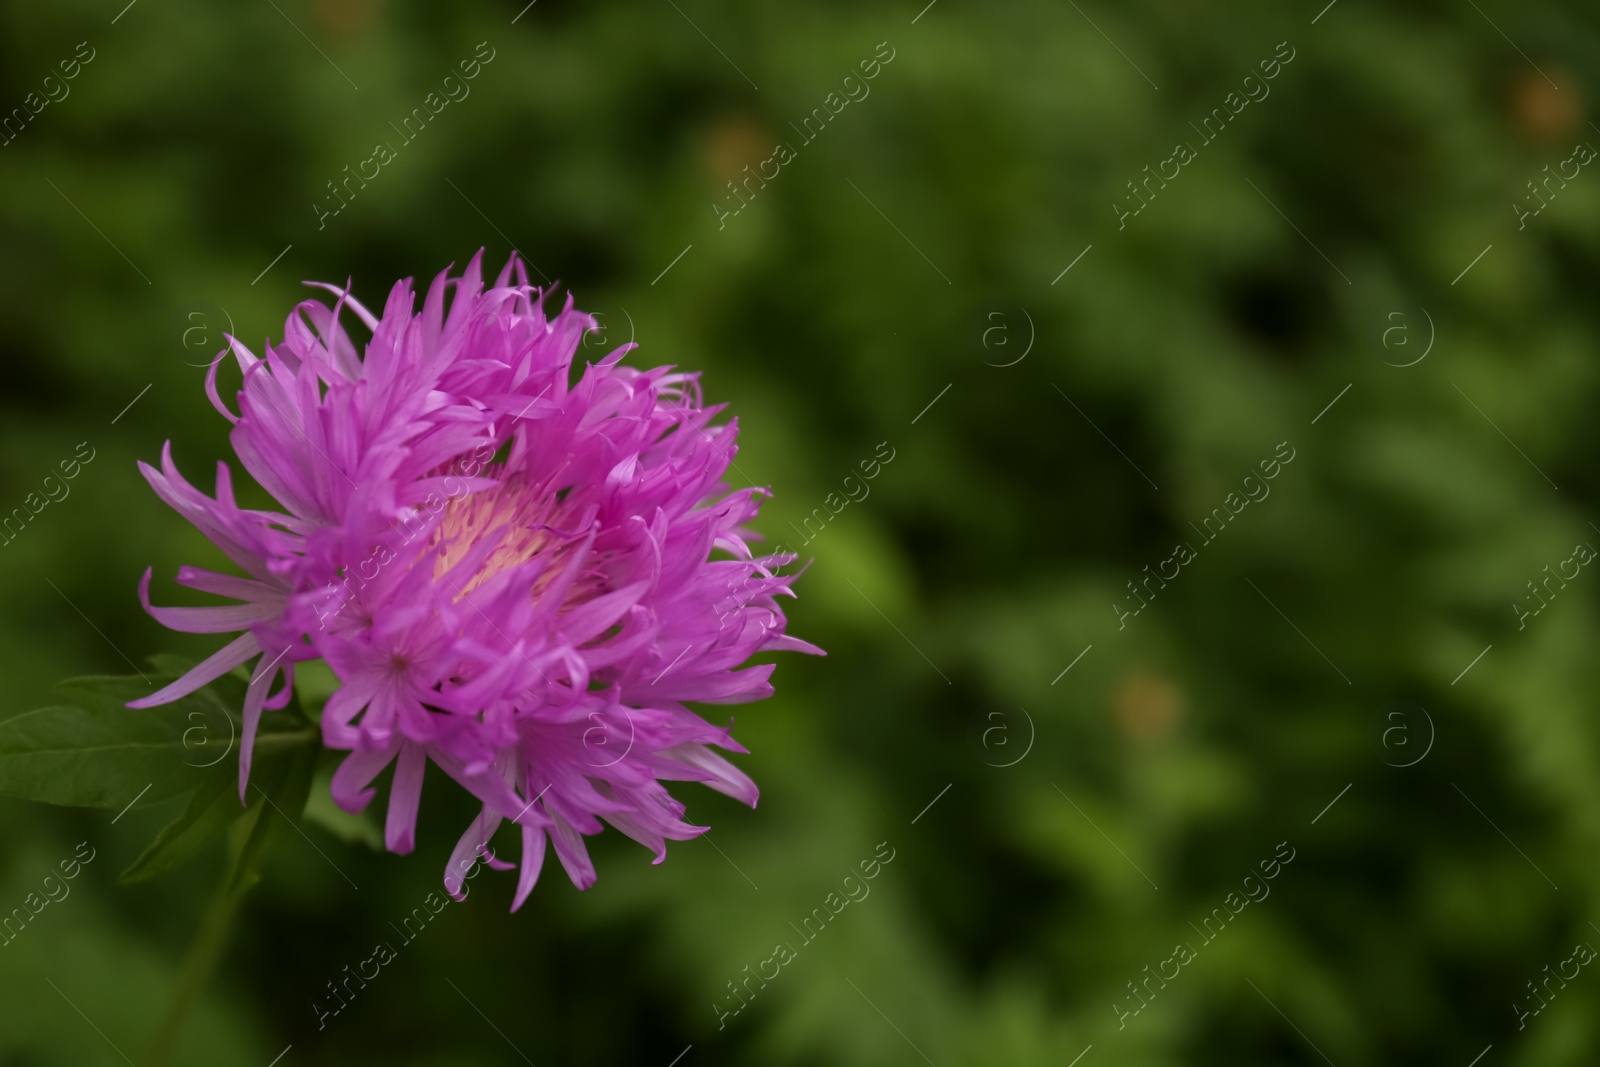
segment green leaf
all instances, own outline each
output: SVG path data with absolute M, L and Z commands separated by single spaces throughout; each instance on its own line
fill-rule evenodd
M 235 793 L 245 679 L 228 675 L 175 702 L 146 710 L 125 706 L 179 676 L 191 666 L 177 657 L 159 656 L 152 676 L 111 676 L 70 679 L 57 687 L 66 704 L 26 712 L 0 723 L 0 795 L 60 805 L 120 809 L 135 801 L 146 804 L 188 795 L 188 806 L 119 877 L 125 884 L 154 878 L 191 858 L 231 823 L 246 815 L 251 825 L 240 832 L 248 873 L 281 817 L 265 819 L 241 805 Z M 253 795 L 265 793 L 283 810 L 297 812 L 304 808 L 310 773 L 302 764 L 315 762 L 320 746 L 315 731 L 294 711 L 264 714 L 255 744 Z M 271 807 L 258 799 L 253 808 Z
M 84 701 L 87 706 L 42 708 L 0 722 L 0 795 L 66 806 L 121 808 L 138 798 L 152 803 L 193 791 L 207 775 L 207 769 L 186 762 L 185 731 L 191 728 L 190 712 L 215 715 L 216 709 L 208 700 L 187 698 L 166 707 L 143 710 L 106 706 L 100 701 Z
M 120 808 L 137 798 L 146 805 L 193 792 L 218 774 L 233 775 L 240 733 L 244 680 L 226 676 L 192 694 L 158 708 L 134 709 L 125 706 L 176 677 L 159 671 L 154 677 L 116 676 L 76 678 L 62 683 L 57 690 L 67 703 L 24 713 L 0 722 L 0 795 L 66 806 Z M 315 741 L 301 714 L 268 712 L 262 718 L 256 744 L 257 758 Z M 174 656 L 158 658 L 170 670 L 186 669 Z
M 229 880 L 229 893 L 243 893 L 259 881 L 259 863 L 267 848 L 305 808 L 319 751 L 317 746 L 308 744 L 290 750 L 282 758 L 269 761 L 252 779 L 249 792 L 254 801 L 246 815 L 235 828 L 236 853 Z
M 236 792 L 237 766 L 230 760 L 190 795 L 189 804 L 180 816 L 162 830 L 142 855 L 119 876 L 118 881 L 124 884 L 142 882 L 164 874 L 192 858 L 213 838 L 222 833 L 232 822 L 248 816 L 252 822 L 260 816 L 250 812 L 239 800 Z M 312 737 L 306 734 L 303 746 L 258 752 L 253 772 L 255 783 L 267 782 L 274 787 L 286 778 L 284 765 L 307 751 L 316 752 Z M 259 799 L 260 793 L 253 784 L 250 789 Z M 274 794 L 273 801 L 281 805 L 284 801 Z M 286 799 L 294 803 L 292 793 Z
M 238 712 L 245 695 L 245 680 L 235 672 L 194 693 L 194 698 L 214 703 L 213 711 L 203 714 L 191 709 L 186 716 L 192 724 L 184 733 L 185 761 L 209 772 L 192 794 L 186 810 L 162 831 L 145 851 L 118 879 L 129 884 L 157 877 L 194 857 L 208 842 L 237 820 L 247 818 L 253 828 L 259 818 L 236 798 L 238 740 L 243 727 Z M 302 719 L 291 712 L 263 715 L 256 740 L 253 767 L 253 781 L 275 788 L 287 773 L 284 765 L 302 750 L 318 751 L 316 732 L 305 729 Z M 175 656 L 151 656 L 153 664 L 177 677 L 191 665 Z M 128 679 L 96 679 L 90 697 L 126 687 Z
M 192 793 L 187 808 L 178 818 L 164 828 L 140 856 L 117 877 L 120 884 L 132 884 L 148 880 L 165 873 L 196 855 L 207 842 L 245 812 L 232 787 L 236 779 L 230 774 L 215 774 Z

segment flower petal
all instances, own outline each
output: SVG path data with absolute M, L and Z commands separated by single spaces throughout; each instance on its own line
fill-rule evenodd
M 399 758 L 392 786 L 386 821 L 385 836 L 386 848 L 398 854 L 405 854 L 413 851 L 416 821 L 427 760 L 424 747 L 411 741 L 401 744 Z
M 152 695 L 128 703 L 127 707 L 141 709 L 162 705 L 186 696 L 218 678 L 262 651 L 254 636 L 247 632 L 223 647 L 175 681 Z

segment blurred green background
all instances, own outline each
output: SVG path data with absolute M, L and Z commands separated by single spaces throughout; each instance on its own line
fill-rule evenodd
M 521 913 L 507 915 L 514 877 L 488 874 L 321 1031 L 310 1003 L 436 888 L 472 807 L 432 771 L 415 854 L 397 858 L 342 839 L 312 818 L 279 845 L 179 1049 L 182 1064 L 721 1064 L 1593 1064 L 1600 1056 L 1600 974 L 1543 984 L 1583 940 L 1600 946 L 1600 763 L 1595 714 L 1598 576 L 1589 567 L 1535 601 L 1529 587 L 1599 537 L 1596 421 L 1600 182 L 1574 146 L 1600 143 L 1587 75 L 1600 57 L 1600 17 L 1583 3 L 1104 3 L 661 3 L 138 0 L 0 7 L 0 110 L 57 94 L 0 146 L 0 511 L 19 506 L 83 442 L 94 459 L 0 554 L 0 655 L 7 715 L 44 704 L 61 676 L 120 672 L 163 649 L 204 656 L 220 642 L 168 634 L 139 610 L 134 583 L 153 564 L 161 603 L 178 564 L 222 561 L 135 473 L 170 437 L 181 469 L 205 489 L 228 442 L 201 384 L 227 328 L 252 345 L 278 335 L 305 279 L 346 280 L 377 305 L 394 280 L 517 248 L 607 325 L 593 352 L 635 337 L 635 364 L 695 367 L 744 428 L 737 475 L 776 490 L 760 527 L 811 560 L 790 625 L 830 656 L 781 658 L 775 699 L 736 711 L 758 810 L 690 785 L 677 790 L 714 841 L 674 844 L 664 866 L 613 832 L 594 840 L 600 883 L 580 895 L 552 863 Z M 0 911 L 14 907 L 84 840 L 96 858 L 0 955 L 0 1063 L 44 1067 L 138 1061 L 221 866 L 221 853 L 136 889 L 113 884 L 176 807 L 138 806 L 124 816 L 0 802 Z M 736 1017 L 731 990 L 883 841 L 895 860 Z M 320 229 L 316 205 L 473 53 L 494 54 L 469 87 Z M 1212 543 L 1195 529 L 1284 441 L 1295 457 Z M 886 441 L 895 459 L 805 546 L 791 532 Z M 1198 928 L 1281 844 L 1294 860 L 1208 944 Z M 811 142 L 795 129 L 866 59 L 894 55 Z M 1184 541 L 1198 551 L 1139 615 L 1129 588 Z M 729 188 L 784 141 L 795 154 L 735 217 Z M 1130 190 L 1179 143 L 1195 150 L 1176 178 Z M 1181 941 L 1198 952 L 1167 985 L 1143 984 Z M 1199 128 L 1217 107 L 1230 121 L 1209 144 Z M 1267 83 L 1259 63 L 1293 53 Z

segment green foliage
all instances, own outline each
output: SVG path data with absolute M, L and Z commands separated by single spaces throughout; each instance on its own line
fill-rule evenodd
M 232 856 L 230 877 L 226 883 L 231 893 L 242 893 L 260 881 L 262 862 L 268 848 L 286 829 L 294 827 L 294 818 L 305 806 L 317 757 L 318 745 L 313 741 L 295 744 L 282 756 L 253 771 L 251 787 L 258 796 L 233 829 L 231 844 Z
M 124 884 L 140 882 L 163 874 L 195 856 L 207 842 L 242 814 L 237 798 L 231 789 L 232 777 L 227 775 L 212 775 L 193 791 L 182 814 L 163 828 L 147 848 L 117 879 Z
M 0 724 L 0 794 L 27 800 L 72 806 L 112 808 L 131 802 L 148 787 L 152 802 L 191 791 L 204 775 L 182 762 L 184 719 L 201 701 L 144 711 L 127 710 L 115 697 L 100 701 L 95 693 L 68 688 L 67 695 L 78 695 L 84 706 L 56 706 L 25 713 Z M 97 685 L 122 679 L 80 679 L 75 685 Z
M 50 804 L 94 808 L 124 808 L 187 796 L 186 807 L 118 878 L 123 883 L 140 882 L 161 875 L 195 856 L 207 842 L 237 820 L 248 826 L 236 847 L 239 889 L 256 880 L 260 856 L 284 813 L 303 810 L 320 742 L 311 728 L 270 717 L 256 736 L 254 789 L 261 798 L 247 809 L 239 803 L 237 739 L 241 738 L 243 685 L 238 677 L 227 677 L 171 703 L 148 709 L 129 709 L 126 704 L 177 678 L 187 666 L 180 657 L 158 656 L 151 659 L 171 674 L 76 678 L 60 684 L 59 692 L 75 704 L 38 709 L 0 722 L 0 795 Z M 223 751 L 213 742 L 225 734 L 229 739 Z M 268 806 L 277 814 L 262 818 Z

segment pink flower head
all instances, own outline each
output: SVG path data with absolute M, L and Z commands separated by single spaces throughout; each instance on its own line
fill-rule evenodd
M 372 801 L 374 778 L 395 763 L 386 822 L 387 848 L 410 852 L 426 763 L 436 764 L 484 805 L 451 856 L 444 885 L 458 896 L 468 863 L 486 850 L 503 819 L 520 827 L 523 850 L 514 910 L 536 883 L 548 836 L 574 885 L 587 889 L 597 878 L 582 838 L 610 825 L 665 857 L 665 842 L 700 835 L 663 781 L 696 780 L 754 806 L 756 784 L 713 748 L 744 752 L 728 732 L 690 711 L 686 702 L 739 703 L 770 696 L 772 664 L 741 667 L 756 652 L 821 650 L 788 635 L 778 601 L 795 577 L 775 573 L 793 554 L 753 555 L 749 530 L 765 490 L 728 490 L 721 480 L 736 450 L 736 423 L 712 424 L 720 408 L 703 406 L 698 375 L 620 366 L 630 343 L 572 377 L 573 354 L 596 320 L 571 306 L 550 317 L 516 256 L 485 291 L 479 252 L 459 279 L 439 274 L 417 314 L 410 279 L 395 284 L 380 318 L 339 287 L 332 307 L 306 300 L 287 319 L 283 343 L 260 358 L 229 337 L 243 377 L 235 416 L 218 397 L 215 362 L 206 381 L 211 402 L 234 424 L 230 439 L 242 465 L 284 510 L 250 511 L 235 504 L 227 465 L 219 464 L 215 499 L 186 483 L 164 449 L 160 471 L 140 464 L 151 486 L 246 572 L 247 578 L 183 566 L 178 583 L 244 602 L 215 608 L 152 607 L 147 570 L 139 591 L 148 612 L 172 630 L 240 635 L 173 684 L 131 706 L 167 703 L 254 659 L 245 705 L 239 788 L 243 797 L 261 712 L 288 704 L 294 663 L 321 657 L 341 682 L 321 716 L 324 744 L 348 752 L 333 778 L 332 798 L 353 813 Z M 372 333 L 363 353 L 340 322 L 347 308 Z

